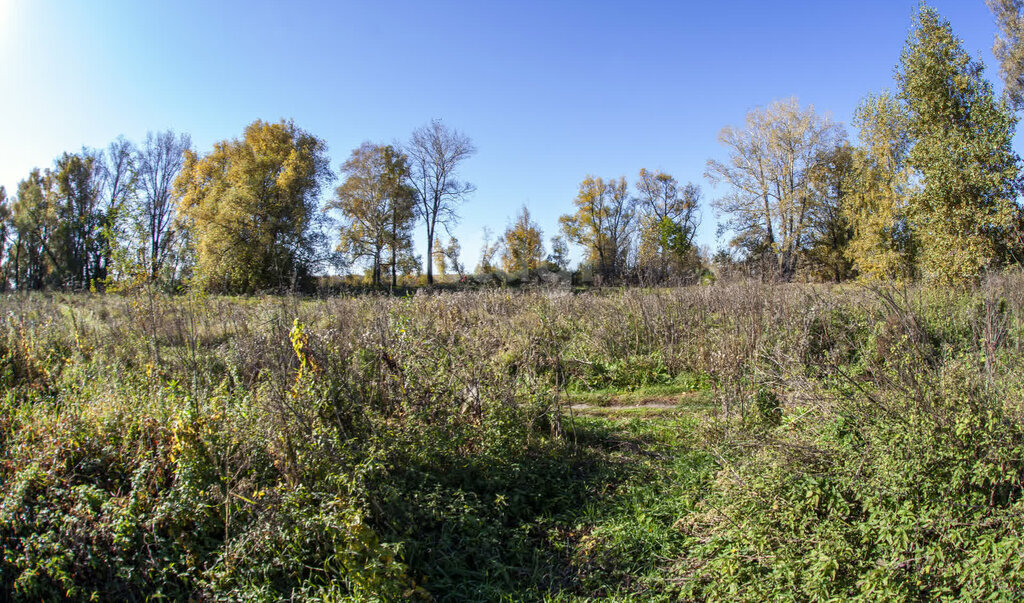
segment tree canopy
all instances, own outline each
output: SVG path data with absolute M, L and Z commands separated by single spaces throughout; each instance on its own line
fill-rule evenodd
M 1016 120 L 1008 106 L 996 100 L 990 83 L 983 78 L 983 66 L 967 53 L 947 22 L 934 9 L 924 6 L 920 11 L 903 50 L 897 75 L 900 99 L 907 108 L 909 134 L 913 140 L 907 163 L 921 175 L 922 187 L 911 196 L 910 218 L 920 247 L 920 265 L 925 275 L 945 279 L 965 279 L 978 274 L 984 268 L 1005 263 L 1021 211 L 1014 201 L 1019 190 L 1019 160 L 1011 146 Z
M 605 180 L 599 177 L 587 176 L 580 184 L 579 191 L 573 202 L 576 208 L 576 213 L 563 215 L 559 219 L 563 232 L 569 240 L 585 248 L 588 261 L 603 278 L 613 278 L 625 272 L 631 240 L 635 225 L 635 200 L 630 196 L 625 178 Z
M 785 279 L 795 272 L 800 254 L 808 240 L 808 233 L 818 201 L 811 190 L 811 174 L 827 152 L 845 140 L 844 130 L 827 116 L 817 114 L 812 106 L 801 107 L 794 97 L 748 112 L 744 127 L 726 126 L 718 137 L 729 153 L 726 161 L 708 160 L 706 175 L 714 184 L 726 184 L 729 192 L 712 203 L 718 211 L 728 216 L 727 226 L 736 234 L 731 244 L 742 249 L 749 256 L 765 257 Z
M 258 120 L 246 127 L 242 138 L 218 142 L 210 153 L 202 157 L 186 150 L 184 166 L 175 183 L 175 190 L 180 199 L 180 225 L 189 231 L 197 256 L 197 273 L 206 288 L 216 291 L 250 292 L 291 287 L 309 275 L 317 258 L 317 232 L 314 227 L 319 215 L 319 196 L 322 186 L 332 179 L 324 142 L 288 121 L 269 123 Z
M 415 202 L 415 191 L 409 183 L 410 173 L 407 156 L 390 145 L 378 145 L 367 142 L 354 150 L 349 158 L 340 168 L 345 180 L 336 190 L 334 199 L 327 207 L 339 210 L 343 215 L 339 248 L 349 257 L 368 261 L 371 272 L 371 285 L 381 285 L 382 266 L 386 265 L 390 268 L 392 285 L 396 282 L 398 257 L 411 248 L 411 230 L 414 222 Z
M 507 228 L 504 234 L 502 263 L 505 272 L 513 272 L 537 269 L 544 257 L 543 234 L 539 227 L 531 218 L 528 210 L 524 204 L 514 223 Z

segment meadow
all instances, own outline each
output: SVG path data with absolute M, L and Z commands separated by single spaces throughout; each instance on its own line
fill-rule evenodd
M 440 600 L 822 600 L 1019 599 L 1024 591 L 1024 274 L 1007 272 L 961 287 L 773 284 L 750 280 L 679 288 L 570 291 L 490 289 L 405 296 L 219 297 L 197 293 L 10 294 L 0 299 L 0 600 Z

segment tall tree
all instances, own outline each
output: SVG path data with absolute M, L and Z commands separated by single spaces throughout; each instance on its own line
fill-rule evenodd
M 748 257 L 759 254 L 770 258 L 780 276 L 790 278 L 795 271 L 798 258 L 808 241 L 807 236 L 816 202 L 809 188 L 810 169 L 821 159 L 823 151 L 833 148 L 846 137 L 842 128 L 828 117 L 816 114 L 812 105 L 802 109 L 795 98 L 771 103 L 767 108 L 753 110 L 747 114 L 745 127 L 724 127 L 718 139 L 728 150 L 728 161 L 708 160 L 706 175 L 714 184 L 723 183 L 731 189 L 727 195 L 712 202 L 717 210 L 730 216 L 727 226 L 737 234 L 732 245 L 745 248 Z
M 98 154 L 99 160 L 98 166 L 101 190 L 101 201 L 98 239 L 100 247 L 94 259 L 93 272 L 100 281 L 108 277 L 113 261 L 114 249 L 126 243 L 129 238 L 128 230 L 130 226 L 129 216 L 137 200 L 139 191 L 138 151 L 134 144 L 120 136 L 109 145 L 104 153 Z
M 461 244 L 454 236 L 450 236 L 448 243 L 443 249 L 443 254 L 445 261 L 447 267 L 453 269 L 460 279 L 464 277 L 465 266 L 461 260 Z
M 491 240 L 492 232 L 490 228 L 485 226 L 483 229 L 483 236 L 480 261 L 476 268 L 475 272 L 479 274 L 489 274 L 495 271 L 494 258 L 500 250 L 501 244 L 501 237 L 494 241 Z
M 606 181 L 588 175 L 581 184 L 574 202 L 576 213 L 559 217 L 563 232 L 569 240 L 585 248 L 590 262 L 605 279 L 620 276 L 626 268 L 635 221 L 635 201 L 629 194 L 625 177 Z
M 447 127 L 439 119 L 414 131 L 406 149 L 411 161 L 413 182 L 417 195 L 417 205 L 419 216 L 424 220 L 427 238 L 427 258 L 434 258 L 433 247 L 437 238 L 437 226 L 442 225 L 446 227 L 457 220 L 457 206 L 476 189 L 472 184 L 458 180 L 457 174 L 458 166 L 475 153 L 476 149 L 469 138 L 456 130 Z M 427 262 L 427 283 L 433 284 L 432 264 Z
M 1005 85 L 1005 93 L 1008 100 L 1015 109 L 1020 109 L 1024 104 L 1024 0 L 985 0 L 993 13 L 1000 31 L 995 40 L 992 52 L 1000 63 L 1000 73 Z
M 6 291 L 10 284 L 10 262 L 6 259 L 8 256 L 7 252 L 10 241 L 12 228 L 12 213 L 10 201 L 7 196 L 5 187 L 0 186 L 0 259 L 2 271 L 0 271 L 0 291 Z
M 184 165 L 175 182 L 175 191 L 180 200 L 179 222 L 191 231 L 197 254 L 197 270 L 206 288 L 219 291 L 250 292 L 296 285 L 311 274 L 319 251 L 315 221 L 319 215 L 318 200 L 322 186 L 332 178 L 324 142 L 288 121 L 270 123 L 257 120 L 246 128 L 242 138 L 216 143 L 212 152 L 201 158 L 191 151 L 186 151 Z
M 397 282 L 397 260 L 401 252 L 410 246 L 410 233 L 414 220 L 415 192 L 408 183 L 410 173 L 407 157 L 392 147 L 366 142 L 354 151 L 340 169 L 346 180 L 336 190 L 335 198 L 326 206 L 340 210 L 343 216 L 341 235 L 341 250 L 354 259 L 365 258 L 370 264 L 372 286 L 379 286 L 382 281 L 382 271 L 385 264 L 390 267 L 392 288 Z
M 524 270 L 535 270 L 543 259 L 544 253 L 541 230 L 531 218 L 528 210 L 524 205 L 514 223 L 506 229 L 503 239 L 503 254 L 502 259 L 503 267 L 506 272 L 514 272 Z
M 103 258 L 106 254 L 106 242 L 103 233 L 106 217 L 103 206 L 103 178 L 102 157 L 96 153 L 84 151 L 77 154 L 65 153 L 57 160 L 54 171 L 50 173 L 49 204 L 56 217 L 56 226 L 52 242 L 49 246 L 53 248 L 60 285 L 73 288 L 87 288 L 97 279 L 104 279 Z
M 551 252 L 548 257 L 548 261 L 560 270 L 567 270 L 569 263 L 569 247 L 563 235 L 555 235 L 550 238 Z
M 637 263 L 643 270 L 659 280 L 665 278 L 672 267 L 682 267 L 693 250 L 693 239 L 700 221 L 699 204 L 701 193 L 699 186 L 689 183 L 681 187 L 672 175 L 659 171 L 655 173 L 642 168 L 636 185 L 640 232 Z
M 921 233 L 921 267 L 925 275 L 948 280 L 974 277 L 982 269 L 1005 261 L 1019 221 L 1020 210 L 1014 200 L 1020 187 L 1018 159 L 1011 146 L 1016 120 L 1006 104 L 996 100 L 991 85 L 983 77 L 983 66 L 967 53 L 947 22 L 933 9 L 922 5 L 903 51 L 896 77 L 902 100 L 908 108 L 910 132 L 914 142 L 909 152 L 909 163 L 922 176 L 923 186 L 912 198 L 911 218 L 917 231 Z
M 854 152 L 853 146 L 845 141 L 831 149 L 826 149 L 812 167 L 808 176 L 811 194 L 815 199 L 810 217 L 809 242 L 806 254 L 812 274 L 821 279 L 828 279 L 838 282 L 851 276 L 852 264 L 848 251 L 852 236 L 851 224 L 844 207 L 855 185 Z
M 856 109 L 853 124 L 859 131 L 860 147 L 854 150 L 852 160 L 853 180 L 843 197 L 842 210 L 852 230 L 847 254 L 859 276 L 870 279 L 907 278 L 914 276 L 915 259 L 914 235 L 911 229 L 909 206 L 915 180 L 908 164 L 908 156 L 912 141 L 909 129 L 909 117 L 905 104 L 890 93 L 867 96 Z
M 48 172 L 44 173 L 34 168 L 27 178 L 19 183 L 16 198 L 12 207 L 12 226 L 15 240 L 9 253 L 16 289 L 39 289 L 48 284 L 53 284 L 57 261 L 54 251 L 50 246 L 56 226 L 55 216 L 49 204 L 50 197 L 48 193 L 51 179 Z
M 445 249 L 440 239 L 438 237 L 434 242 L 432 250 L 432 257 L 435 268 L 440 276 L 443 277 L 447 275 L 448 262 L 448 258 L 445 252 Z
M 173 187 L 174 183 L 184 164 L 186 151 L 191 150 L 191 140 L 187 134 L 176 135 L 172 130 L 154 134 L 149 132 L 144 142 L 138 150 L 136 159 L 138 174 L 139 195 L 135 215 L 136 229 L 141 241 L 150 278 L 157 279 L 163 270 L 175 242 L 173 226 L 177 210 Z

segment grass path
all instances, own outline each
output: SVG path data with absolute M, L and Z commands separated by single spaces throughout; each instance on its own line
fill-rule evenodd
M 421 516 L 402 518 L 399 523 L 437 526 L 433 536 L 403 545 L 407 561 L 437 601 L 508 601 L 673 600 L 674 589 L 665 568 L 684 556 L 686 545 L 679 521 L 691 514 L 713 470 L 714 461 L 693 445 L 694 426 L 708 405 L 706 393 L 663 388 L 627 392 L 606 390 L 569 396 L 574 415 L 572 446 L 551 448 L 550 453 L 509 466 L 477 468 L 474 478 L 423 484 L 405 491 L 430 492 L 430 503 Z
M 570 394 L 570 403 L 572 411 L 580 415 L 619 419 L 646 418 L 679 415 L 690 415 L 706 411 L 710 405 L 706 392 L 680 388 L 661 387 L 659 388 L 647 388 L 630 392 L 603 391 L 576 393 Z

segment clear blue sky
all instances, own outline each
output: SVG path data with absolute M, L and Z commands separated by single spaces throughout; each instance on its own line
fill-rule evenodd
M 791 95 L 846 124 L 862 95 L 892 86 L 892 75 L 918 0 L 582 2 L 415 1 L 303 2 L 0 0 L 0 181 L 11 193 L 32 167 L 48 167 L 61 152 L 106 145 L 120 134 L 139 142 L 148 131 L 170 129 L 191 134 L 195 148 L 205 153 L 215 141 L 237 137 L 250 121 L 287 119 L 327 141 L 334 170 L 361 141 L 404 142 L 412 130 L 435 117 L 471 136 L 480 152 L 464 165 L 463 176 L 478 186 L 455 230 L 470 269 L 476 264 L 483 226 L 500 234 L 525 202 L 548 238 L 557 231 L 557 216 L 569 212 L 579 183 L 587 174 L 634 179 L 640 168 L 661 169 L 704 187 L 706 207 L 698 242 L 715 247 L 715 216 L 706 202 L 720 194 L 702 178 L 707 158 L 724 156 L 716 135 L 724 125 L 741 123 L 747 110 Z M 936 0 L 932 4 L 949 21 L 969 52 L 983 59 L 998 90 L 998 69 L 990 54 L 996 26 L 983 0 Z

